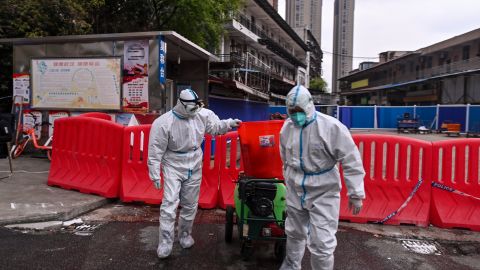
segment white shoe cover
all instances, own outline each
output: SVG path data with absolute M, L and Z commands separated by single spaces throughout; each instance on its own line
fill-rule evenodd
M 169 257 L 171 253 L 172 249 L 172 244 L 170 244 L 165 241 L 161 242 L 163 243 L 160 243 L 157 249 L 157 254 L 160 259 L 163 259 Z
M 191 235 L 186 232 L 183 232 L 180 237 L 179 240 L 179 242 L 182 248 L 187 249 L 193 246 L 195 241 L 194 240 Z

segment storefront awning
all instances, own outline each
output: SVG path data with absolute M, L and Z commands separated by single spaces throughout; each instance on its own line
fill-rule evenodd
M 341 95 L 350 95 L 361 94 L 371 92 L 373 92 L 377 90 L 390 89 L 403 86 L 434 80 L 439 79 L 464 75 L 472 73 L 479 73 L 480 69 L 474 69 L 470 70 L 467 70 L 448 74 L 444 74 L 427 78 L 424 78 L 410 81 L 392 84 L 378 86 L 367 88 L 365 88 L 353 91 L 346 92 L 342 92 Z

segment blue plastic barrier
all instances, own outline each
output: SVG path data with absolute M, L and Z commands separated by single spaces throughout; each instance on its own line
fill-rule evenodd
M 476 132 L 476 133 L 480 132 L 480 106 L 470 106 L 469 119 L 469 131 L 472 132 Z
M 406 107 L 377 107 L 377 121 L 378 128 L 397 128 L 397 121 L 399 118 L 403 118 L 405 112 L 406 113 L 410 113 L 410 117 L 413 118 L 414 116 L 414 107 L 410 107 L 404 106 Z
M 432 107 L 416 107 L 416 116 L 419 120 L 421 125 L 426 126 L 424 127 L 435 129 L 435 124 L 433 121 L 435 120 L 436 112 L 436 107 L 434 106 Z
M 340 116 L 340 120 L 346 127 L 350 129 L 352 126 L 352 108 L 350 107 L 340 107 L 340 111 L 339 112 Z
M 374 108 L 373 106 L 371 107 L 351 107 L 351 128 L 367 128 L 369 129 L 374 128 Z
M 220 119 L 233 118 L 237 118 L 243 121 L 255 121 L 268 120 L 270 116 L 269 115 L 269 107 L 268 103 L 257 102 L 223 98 L 209 97 L 209 108 L 213 111 L 218 115 Z
M 270 106 L 269 108 L 269 112 L 270 114 L 274 114 L 278 112 L 278 113 L 282 114 L 286 114 L 287 112 L 286 110 L 286 106 Z

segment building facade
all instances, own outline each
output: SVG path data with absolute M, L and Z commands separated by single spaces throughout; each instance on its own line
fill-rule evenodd
M 228 33 L 223 37 L 221 47 L 218 55 L 219 61 L 210 63 L 210 95 L 251 101 L 276 103 L 283 104 L 288 91 L 298 83 L 308 84 L 308 46 L 286 22 L 267 0 L 247 0 L 243 9 L 238 12 L 226 25 Z
M 308 80 L 315 78 L 321 78 L 322 74 L 322 69 L 323 53 L 321 49 L 320 45 L 313 34 L 309 29 L 305 28 L 303 31 L 296 31 L 302 39 L 307 45 L 309 49 L 307 53 L 308 57 L 307 56 L 308 64 Z
M 322 0 L 286 0 L 286 20 L 290 26 L 296 30 L 300 34 L 306 29 L 310 30 L 318 44 L 321 44 L 321 33 L 322 5 Z
M 380 62 L 372 67 L 351 74 L 340 79 L 341 89 L 341 95 L 347 98 L 349 104 L 356 105 L 374 104 L 381 105 L 422 105 L 445 104 L 480 104 L 480 99 L 480 28 L 412 52 L 386 52 L 380 54 Z
M 338 83 L 338 79 L 347 75 L 352 70 L 352 66 L 354 23 L 354 16 L 355 0 L 335 0 L 334 5 L 334 26 L 333 49 L 332 85 L 332 93 L 338 93 L 340 89 Z

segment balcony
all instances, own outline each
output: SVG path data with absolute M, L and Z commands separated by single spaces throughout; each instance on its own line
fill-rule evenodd
M 295 71 L 291 70 L 287 72 L 276 67 L 272 67 L 258 58 L 249 53 L 233 53 L 229 54 L 220 54 L 216 55 L 221 62 L 214 62 L 210 63 L 210 70 L 240 69 L 239 70 L 247 69 L 251 71 L 259 72 L 267 74 L 272 78 L 295 86 Z
M 475 57 L 467 60 L 463 60 L 447 64 L 445 64 L 431 68 L 419 70 L 416 75 L 416 79 L 425 79 L 437 76 L 451 74 L 473 70 L 477 70 L 480 69 L 480 57 Z
M 236 53 L 230 54 L 221 54 L 216 56 L 220 59 L 220 62 L 212 62 L 210 65 L 210 75 L 225 81 L 229 81 L 234 83 L 235 87 L 248 93 L 264 98 L 268 99 L 270 91 L 270 76 L 271 70 L 270 66 L 263 62 L 259 59 L 249 53 L 244 54 Z
M 281 59 L 294 66 L 300 66 L 305 68 L 307 66 L 290 52 L 292 48 L 281 44 L 273 39 L 273 35 L 269 36 L 260 26 L 255 24 L 250 20 L 243 14 L 238 13 L 233 17 L 233 21 L 231 27 L 232 28 L 241 33 L 244 37 L 248 37 L 245 41 L 255 42 L 249 44 L 253 45 L 264 46 L 270 51 L 277 55 Z

